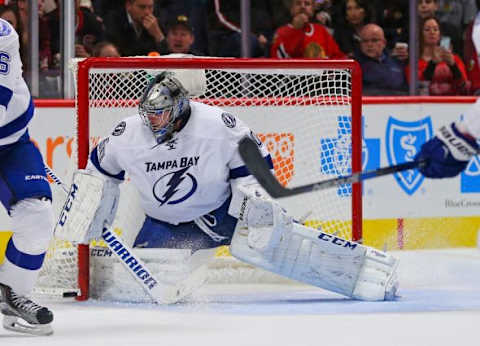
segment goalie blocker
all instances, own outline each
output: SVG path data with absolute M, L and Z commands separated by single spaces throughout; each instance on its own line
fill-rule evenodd
M 119 186 L 110 179 L 104 179 L 101 177 L 94 175 L 89 170 L 79 170 L 74 173 L 72 183 L 65 203 L 55 229 L 55 234 L 57 238 L 66 240 L 78 244 L 88 244 L 90 240 L 102 238 L 102 231 L 105 225 L 112 225 L 113 221 L 115 217 L 120 193 Z
M 233 256 L 242 261 L 289 278 L 357 299 L 373 301 L 391 300 L 395 298 L 398 285 L 397 272 L 398 260 L 389 254 L 297 223 L 273 200 L 263 191 L 259 185 L 235 187 L 229 213 L 240 220 L 231 242 L 230 251 Z

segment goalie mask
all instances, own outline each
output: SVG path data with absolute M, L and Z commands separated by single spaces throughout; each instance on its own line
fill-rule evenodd
M 190 112 L 189 101 L 187 97 L 188 93 L 172 72 L 163 72 L 158 75 L 149 83 L 139 104 L 139 113 L 145 125 L 151 129 L 159 144 L 171 138 L 174 132 L 183 127 L 181 122 L 185 123 L 189 116 Z

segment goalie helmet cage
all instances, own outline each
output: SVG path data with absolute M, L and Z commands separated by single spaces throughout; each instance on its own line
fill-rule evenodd
M 361 90 L 361 69 L 354 60 L 296 60 L 209 58 L 171 58 L 125 57 L 121 58 L 91 58 L 78 62 L 76 67 L 77 89 L 77 135 L 76 152 L 78 168 L 84 168 L 87 164 L 89 152 L 96 141 L 91 139 L 105 136 L 118 122 L 118 117 L 105 128 L 99 125 L 119 108 L 130 108 L 130 112 L 121 116 L 134 115 L 140 97 L 147 82 L 154 75 L 165 69 L 198 70 L 205 71 L 207 88 L 203 94 L 193 96 L 194 100 L 221 107 L 241 118 L 253 129 L 266 144 L 272 154 L 277 178 L 283 184 L 294 186 L 318 180 L 318 174 L 325 179 L 360 171 L 362 167 Z M 294 216 L 306 220 L 308 224 L 328 232 L 339 232 L 342 236 L 359 241 L 362 237 L 362 198 L 361 183 L 332 189 L 331 196 L 311 197 L 314 193 L 295 198 L 288 198 L 281 201 L 294 210 Z M 78 250 L 78 285 L 81 293 L 77 300 L 86 300 L 89 295 L 89 246 L 81 245 Z M 323 209 L 343 209 L 324 215 L 315 213 Z M 320 158 L 321 163 L 312 170 L 312 160 Z M 101 113 L 102 121 L 92 117 L 94 111 Z M 122 200 L 128 198 L 122 189 Z M 308 151 L 313 153 L 309 156 L 301 156 Z M 91 133 L 101 128 L 102 133 Z M 311 216 L 301 215 L 306 211 Z M 127 230 L 121 230 L 123 236 Z M 307 175 L 302 173 L 311 170 Z M 335 221 L 342 219 L 341 224 Z

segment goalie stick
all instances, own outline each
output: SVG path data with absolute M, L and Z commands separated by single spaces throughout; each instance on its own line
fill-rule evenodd
M 194 273 L 186 280 L 176 285 L 163 282 L 158 280 L 139 257 L 135 255 L 131 248 L 109 227 L 104 227 L 102 231 L 102 237 L 110 249 L 117 257 L 120 262 L 135 280 L 154 301 L 158 303 L 169 304 L 178 302 L 187 295 L 191 293 L 192 289 L 198 286 L 201 282 L 202 278 L 201 273 Z M 51 168 L 45 165 L 45 171 L 58 186 L 68 195 L 70 191 L 67 187 L 56 175 Z
M 294 195 L 322 190 L 338 186 L 344 184 L 350 184 L 360 182 L 364 180 L 419 167 L 426 164 L 426 161 L 413 161 L 387 167 L 380 168 L 375 170 L 355 173 L 348 176 L 344 176 L 291 188 L 287 188 L 282 186 L 271 172 L 270 168 L 258 149 L 258 146 L 255 141 L 248 137 L 244 137 L 239 142 L 239 152 L 247 167 L 252 174 L 258 181 L 263 188 L 268 192 L 271 197 L 276 198 L 289 197 Z

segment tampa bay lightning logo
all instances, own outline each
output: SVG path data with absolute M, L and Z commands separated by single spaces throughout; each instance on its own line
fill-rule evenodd
M 166 204 L 171 205 L 181 203 L 191 197 L 196 190 L 198 185 L 196 178 L 191 174 L 186 171 L 192 166 L 188 166 L 177 171 L 168 173 L 159 178 L 153 187 L 153 194 L 156 200 L 160 202 L 160 207 Z
M 386 147 L 387 157 L 390 165 L 394 165 L 408 161 L 413 161 L 415 155 L 419 152 L 421 145 L 432 137 L 432 127 L 431 118 L 427 117 L 416 121 L 409 122 L 405 121 L 401 121 L 390 116 L 387 123 L 386 136 Z M 417 169 L 412 169 L 401 172 L 395 173 L 395 177 L 400 187 L 408 194 L 412 196 L 422 183 L 424 178 Z

